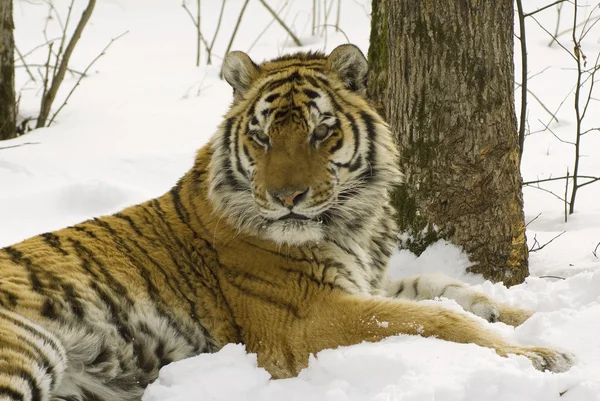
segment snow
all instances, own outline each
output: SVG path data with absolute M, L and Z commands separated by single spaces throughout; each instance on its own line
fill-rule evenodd
M 501 358 L 488 348 L 410 336 L 393 337 L 379 343 L 367 343 L 321 352 L 311 358 L 310 366 L 293 379 L 273 380 L 240 345 L 229 344 L 216 354 L 199 356 L 168 365 L 145 393 L 144 401 L 223 400 L 329 400 L 540 400 L 600 401 L 600 248 L 592 254 L 600 239 L 600 182 L 580 189 L 575 213 L 564 223 L 563 202 L 544 191 L 529 187 L 524 189 L 528 242 L 533 247 L 535 237 L 541 244 L 566 231 L 545 248 L 530 255 L 531 276 L 522 284 L 509 289 L 464 272 L 470 261 L 460 249 L 441 240 L 418 257 L 406 251 L 398 251 L 391 261 L 392 277 L 440 271 L 460 279 L 500 301 L 539 311 L 519 328 L 479 321 L 515 343 L 558 347 L 575 353 L 578 362 L 570 371 L 559 374 L 537 372 L 524 357 Z M 99 59 L 51 127 L 37 130 L 17 139 L 0 143 L 0 147 L 30 143 L 24 146 L 0 150 L 0 247 L 42 232 L 53 230 L 91 217 L 116 212 L 122 208 L 164 193 L 191 166 L 195 150 L 207 142 L 231 101 L 231 89 L 218 79 L 219 65 L 243 0 L 228 0 L 220 34 L 215 42 L 214 65 L 195 67 L 195 29 L 177 0 L 106 0 L 97 3 L 96 10 L 72 58 L 72 68 L 82 71 L 114 37 L 128 31 Z M 550 125 L 555 135 L 572 142 L 575 123 L 573 107 L 574 64 L 559 46 L 547 47 L 548 38 L 532 19 L 527 19 L 530 76 L 547 69 L 529 81 L 531 91 L 555 112 L 559 120 Z M 365 51 L 368 47 L 370 2 L 366 0 L 343 1 L 340 34 L 328 27 L 327 38 L 310 35 L 310 0 L 268 1 L 276 10 L 285 6 L 282 16 L 308 45 L 302 49 L 331 49 L 346 41 L 344 34 Z M 297 50 L 275 22 L 259 37 L 273 19 L 258 2 L 251 2 L 232 48 L 250 52 L 256 61 Z M 573 169 L 573 149 L 545 130 L 527 136 L 522 169 L 525 181 L 560 176 Z M 48 7 L 41 1 L 15 0 L 16 42 L 22 54 L 45 41 L 42 31 Z M 21 91 L 21 116 L 36 115 L 39 106 L 41 81 L 29 82 L 24 69 L 19 68 L 16 88 Z M 581 174 L 600 175 L 600 134 L 593 131 L 582 142 Z M 220 1 L 203 1 L 203 30 L 212 39 Z M 530 95 L 528 121 L 533 133 L 551 120 L 542 108 Z M 585 40 L 583 49 L 591 63 L 600 49 L 597 29 Z M 598 102 L 591 103 L 584 129 L 600 125 Z M 553 28 L 557 17 L 554 10 L 535 15 L 543 25 Z M 26 58 L 30 64 L 44 64 L 48 52 L 44 47 Z M 59 105 L 78 78 L 69 74 L 55 104 Z M 571 4 L 564 4 L 560 29 L 566 29 L 571 21 Z M 564 195 L 564 180 L 542 184 L 560 196 Z M 69 0 L 54 0 L 55 7 L 65 15 Z M 48 38 L 59 35 L 55 17 L 49 24 Z M 528 12 L 549 2 L 532 0 L 525 3 Z M 455 302 L 445 299 L 433 301 L 454 309 L 461 310 Z M 79 16 L 86 2 L 78 1 L 72 16 Z M 580 2 L 582 17 L 593 9 Z M 567 36 L 560 37 L 568 49 L 573 48 Z M 519 55 L 514 57 L 519 78 Z

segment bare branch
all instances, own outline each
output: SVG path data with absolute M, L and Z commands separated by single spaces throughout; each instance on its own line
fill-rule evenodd
M 525 138 L 525 122 L 527 114 L 527 96 L 528 90 L 527 86 L 528 82 L 527 59 L 527 45 L 526 40 L 525 17 L 523 12 L 522 1 L 520 0 L 516 0 L 520 34 L 519 38 L 521 55 L 521 73 L 522 77 L 521 90 L 521 99 L 519 123 L 518 133 L 519 143 L 519 156 L 522 160 Z
M 56 41 L 60 39 L 61 38 L 54 38 L 36 46 L 35 47 L 24 54 L 19 56 L 19 58 L 15 59 L 15 62 L 18 62 L 22 60 L 31 54 L 36 50 L 43 47 L 47 46 L 51 43 Z
M 222 0 L 221 7 L 217 23 L 213 37 L 210 44 L 210 48 L 207 49 L 208 55 L 208 57 L 207 64 L 211 65 L 211 58 L 212 50 L 214 47 L 219 30 L 220 30 L 221 24 L 223 17 L 226 0 Z M 241 14 L 240 16 L 240 22 L 241 20 Z M 245 7 L 247 5 L 244 5 L 244 9 Z
M 557 44 L 564 50 L 574 59 L 576 59 L 575 55 L 561 43 L 558 41 L 557 36 L 555 36 L 546 29 L 535 17 L 531 16 L 532 19 L 536 22 L 539 27 L 547 33 L 550 37 L 554 38 Z
M 532 12 L 523 14 L 523 17 L 529 17 L 543 11 L 556 5 L 564 2 L 568 0 L 558 0 L 554 2 L 538 9 Z
M 522 186 L 528 186 L 545 182 L 556 181 L 568 179 L 573 178 L 572 176 L 568 175 L 567 176 L 555 177 L 525 182 L 523 182 Z M 600 180 L 600 177 L 589 176 L 585 175 L 581 175 L 577 177 L 583 179 Z
M 86 68 L 73 87 L 67 96 L 62 104 L 55 113 L 54 113 L 49 122 L 48 125 L 49 126 L 53 123 L 56 117 L 62 109 L 66 106 L 68 101 L 75 90 L 79 85 L 82 79 L 86 76 L 89 69 L 93 66 L 95 62 L 103 56 L 111 45 L 116 41 L 128 33 L 130 31 L 126 31 L 116 37 L 111 39 L 110 41 L 101 52 L 98 56 L 95 57 L 92 61 Z
M 67 36 L 67 31 L 74 3 L 74 0 L 71 0 L 68 10 L 66 21 L 62 29 L 62 35 L 53 69 L 54 69 L 53 76 L 53 82 L 58 72 L 58 67 L 60 63 L 62 53 L 64 49 L 64 44 L 66 40 Z M 56 14 L 58 14 L 55 9 Z
M 82 32 L 90 18 L 96 3 L 96 0 L 89 0 L 87 7 L 83 12 L 81 18 L 78 23 L 72 36 L 67 45 L 56 73 L 52 81 L 51 87 L 42 99 L 42 104 L 36 127 L 39 128 L 45 126 L 53 103 L 58 91 L 67 71 L 69 61 L 75 47 L 81 36 Z
M 245 0 L 245 1 L 239 14 L 238 17 L 235 27 L 225 52 L 225 56 L 230 52 L 232 45 L 240 25 L 247 6 L 249 2 L 249 0 Z M 221 73 L 221 77 L 222 79 L 222 75 Z
M 534 243 L 529 251 L 530 252 L 536 252 L 541 250 L 558 238 L 567 232 L 563 231 L 544 244 L 540 245 L 535 236 L 534 237 Z
M 529 225 L 540 217 L 542 213 L 540 213 L 531 220 L 525 224 L 525 227 L 529 226 Z
M 24 59 L 23 55 L 21 53 L 16 45 L 16 43 L 14 47 L 14 48 L 19 57 L 19 60 L 23 60 L 23 65 L 22 65 L 26 70 L 32 81 L 36 82 L 36 80 L 33 74 L 29 68 L 29 66 Z M 14 67 L 17 68 L 17 66 Z
M 301 42 L 291 30 L 270 6 L 263 0 L 259 0 L 262 5 L 266 8 L 282 27 L 289 35 L 298 47 L 302 46 Z
M 599 256 L 598 258 L 598 252 L 597 254 L 598 249 L 600 246 L 600 241 L 596 246 L 594 250 L 593 249 L 592 253 L 598 260 Z

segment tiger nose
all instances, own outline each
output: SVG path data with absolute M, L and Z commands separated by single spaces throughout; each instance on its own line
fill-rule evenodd
M 272 196 L 280 201 L 282 205 L 291 208 L 295 206 L 303 199 L 304 199 L 309 189 L 308 187 L 300 190 L 296 189 L 283 189 L 272 192 Z

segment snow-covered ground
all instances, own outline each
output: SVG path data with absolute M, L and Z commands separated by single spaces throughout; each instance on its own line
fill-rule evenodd
M 519 328 L 480 322 L 517 343 L 555 345 L 575 353 L 579 361 L 569 372 L 557 374 L 537 372 L 524 357 L 501 358 L 488 349 L 411 336 L 394 337 L 380 343 L 367 343 L 318 353 L 298 378 L 276 381 L 256 365 L 256 355 L 247 354 L 241 345 L 230 345 L 214 355 L 203 355 L 166 366 L 145 394 L 145 401 L 165 400 L 331 400 L 572 400 L 577 401 L 600 400 L 600 260 L 592 253 L 600 240 L 600 182 L 580 189 L 575 213 L 564 223 L 563 202 L 539 189 L 525 188 L 526 216 L 530 246 L 536 238 L 542 244 L 566 230 L 565 234 L 529 258 L 532 276 L 523 284 L 509 289 L 465 274 L 468 259 L 458 248 L 440 241 L 418 258 L 403 250 L 392 259 L 392 277 L 437 270 L 462 279 L 499 300 L 540 311 Z M 18 139 L 0 143 L 0 147 L 31 143 L 23 146 L 0 150 L 0 247 L 42 232 L 57 229 L 93 216 L 115 212 L 124 207 L 164 193 L 191 166 L 195 150 L 207 142 L 230 102 L 231 89 L 218 79 L 219 65 L 244 0 L 228 0 L 212 66 L 195 67 L 195 31 L 179 0 L 104 0 L 99 2 L 72 60 L 72 68 L 82 71 L 113 37 L 127 31 L 94 66 L 51 128 L 36 130 Z M 559 46 L 547 47 L 548 38 L 532 19 L 527 19 L 530 75 L 546 70 L 530 80 L 530 88 L 553 112 L 567 98 L 550 127 L 563 140 L 572 141 L 575 124 L 571 91 L 575 83 L 574 63 Z M 275 22 L 259 37 L 272 18 L 259 2 L 251 0 L 233 46 L 259 60 L 298 50 Z M 526 141 L 522 169 L 525 180 L 560 176 L 573 171 L 573 149 L 547 131 L 531 134 Z M 327 27 L 327 36 L 310 36 L 312 0 L 269 0 L 305 42 L 311 44 L 301 49 L 330 49 L 346 41 L 344 34 Z M 15 0 L 16 42 L 22 54 L 45 41 L 42 31 L 48 8 L 42 0 Z M 366 0 L 343 1 L 340 26 L 350 41 L 366 51 L 368 47 L 370 1 Z M 37 115 L 41 79 L 30 83 L 24 68 L 18 68 L 17 89 L 21 89 L 21 115 Z M 600 175 L 600 132 L 591 132 L 582 141 L 581 175 Z M 216 25 L 220 1 L 203 1 L 202 29 L 210 39 Z M 533 133 L 549 121 L 549 116 L 531 96 L 528 122 Z M 600 49 L 600 29 L 587 36 L 583 50 L 590 64 Z M 592 100 L 584 129 L 600 126 L 600 104 Z M 553 30 L 557 15 L 553 9 L 535 15 L 548 30 Z M 48 52 L 44 47 L 26 58 L 30 64 L 44 64 Z M 572 23 L 571 4 L 564 5 L 560 31 Z M 69 75 L 56 103 L 60 104 L 77 78 Z M 564 181 L 542 184 L 560 196 L 564 196 Z M 49 23 L 48 38 L 58 36 L 58 23 L 55 17 Z M 527 0 L 526 11 L 532 11 L 550 1 Z M 53 0 L 55 7 L 65 16 L 69 0 Z M 72 16 L 79 16 L 86 2 L 78 0 Z M 568 49 L 572 49 L 568 34 L 560 37 Z M 454 301 L 440 300 L 446 306 L 459 309 Z M 582 18 L 592 7 L 580 7 Z M 541 278 L 550 275 L 566 278 Z M 334 23 L 334 11 L 328 23 Z

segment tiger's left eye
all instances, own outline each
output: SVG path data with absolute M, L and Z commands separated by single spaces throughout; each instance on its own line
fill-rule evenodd
M 313 133 L 313 137 L 315 140 L 322 141 L 326 139 L 329 136 L 330 132 L 330 127 L 325 124 L 319 124 L 315 129 Z

